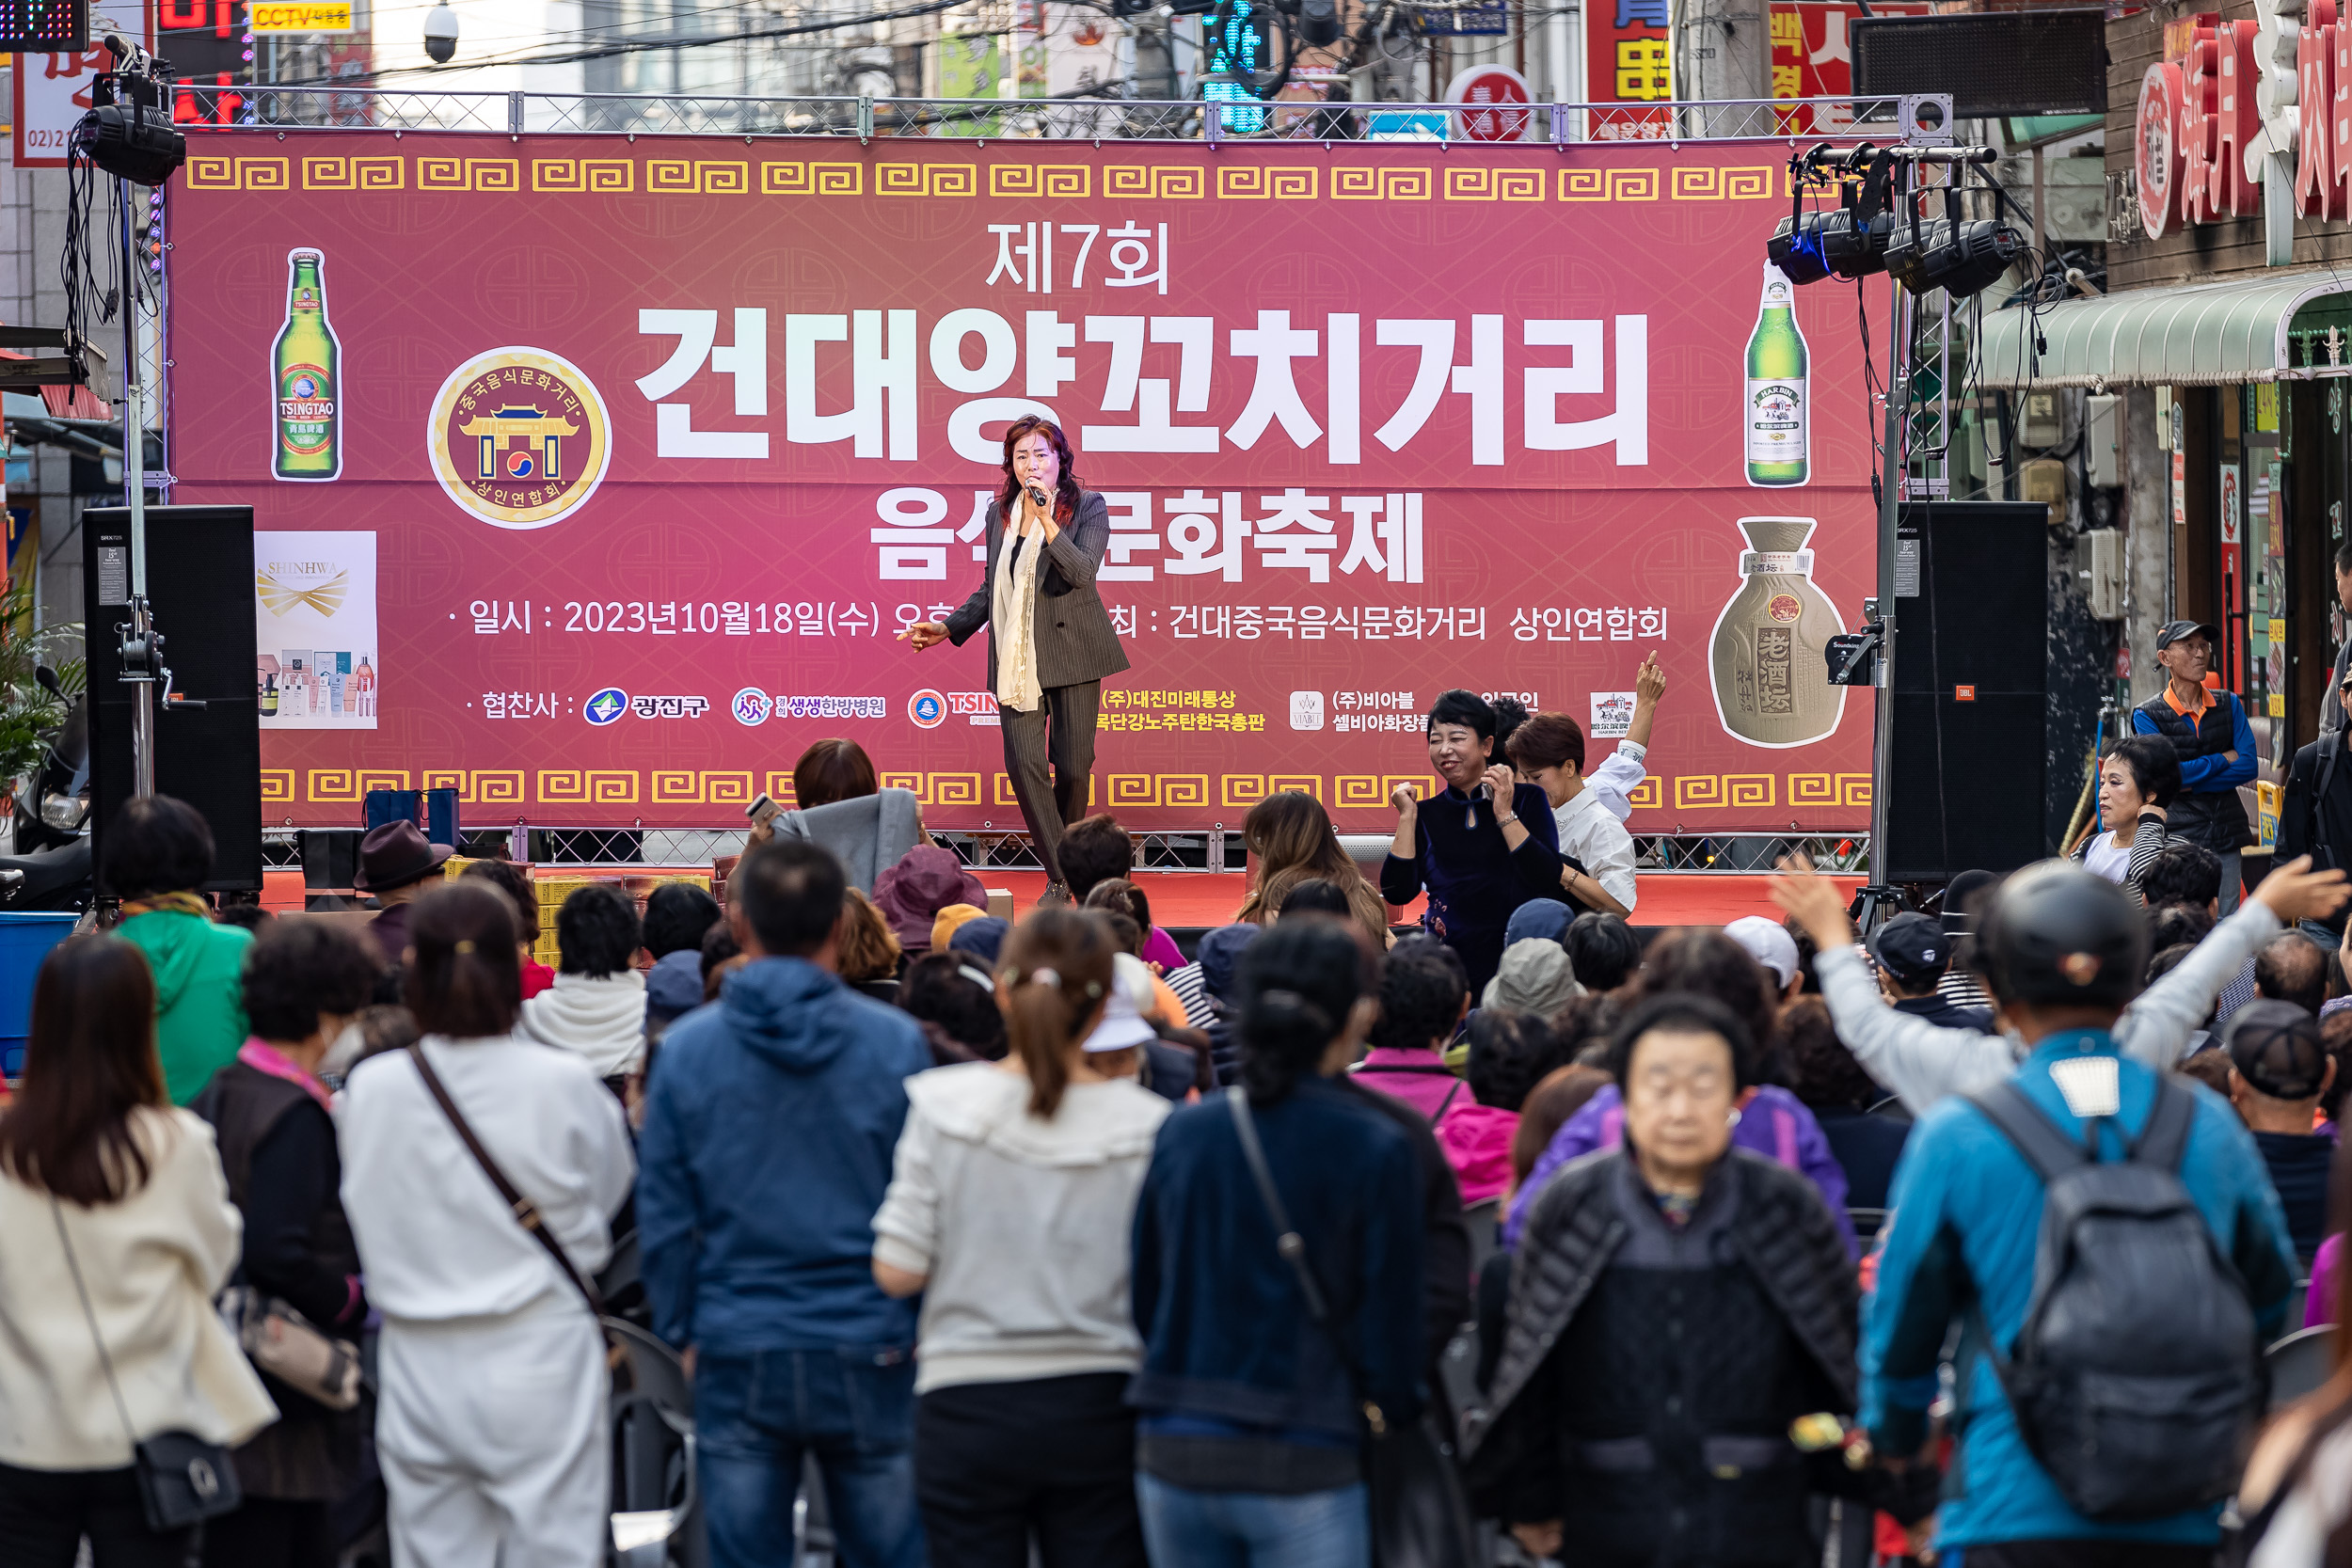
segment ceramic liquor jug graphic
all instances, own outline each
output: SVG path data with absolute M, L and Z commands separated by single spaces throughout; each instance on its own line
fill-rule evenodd
M 1827 640 L 1846 629 L 1832 601 L 1811 579 L 1815 552 L 1802 547 L 1818 525 L 1815 518 L 1759 516 L 1737 519 L 1748 545 L 1739 557 L 1740 586 L 1720 614 L 1711 638 L 1709 670 L 1717 708 L 1726 733 L 1752 745 L 1770 748 L 1796 747 L 1820 740 L 1835 733 L 1841 719 L 1846 689 L 1828 683 L 1825 657 Z

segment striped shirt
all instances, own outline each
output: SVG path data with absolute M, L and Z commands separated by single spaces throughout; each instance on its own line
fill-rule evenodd
M 1948 971 L 1938 983 L 1935 995 L 1956 1006 L 1992 1009 L 1995 1006 L 1994 1001 L 1983 990 L 1973 973 L 1955 968 Z
M 1163 978 L 1183 1005 L 1189 1027 L 1206 1030 L 1214 1020 L 1212 1006 L 1206 993 L 1200 965 L 1196 961 L 1168 973 Z

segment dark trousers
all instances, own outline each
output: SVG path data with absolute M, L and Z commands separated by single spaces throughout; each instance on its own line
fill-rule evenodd
M 183 1568 L 192 1548 L 192 1529 L 160 1534 L 149 1530 L 134 1469 L 40 1471 L 0 1465 L 0 1568 L 73 1568 L 80 1540 L 87 1534 L 92 1544 L 94 1568 Z
M 1042 1568 L 1145 1568 L 1146 1557 L 1136 1496 L 1133 1410 L 1123 1404 L 1126 1373 L 1098 1373 L 1024 1382 L 961 1385 L 926 1393 L 918 1399 L 915 1430 L 916 1489 L 933 1568 L 1028 1568 L 1032 1536 Z
M 203 1568 L 334 1568 L 337 1553 L 329 1527 L 329 1503 L 324 1500 L 294 1500 L 247 1497 L 236 1512 L 208 1522 L 202 1545 Z
M 1065 827 L 1088 814 L 1101 693 L 1100 680 L 1077 685 L 1045 688 L 1041 706 L 1028 713 L 999 706 L 1007 770 L 1038 854 L 1051 880 L 1062 881 L 1057 850 Z
M 1943 1552 L 1940 1560 L 1955 1568 L 2212 1568 L 2217 1560 L 2217 1548 L 2106 1540 L 2048 1540 L 1998 1543 Z

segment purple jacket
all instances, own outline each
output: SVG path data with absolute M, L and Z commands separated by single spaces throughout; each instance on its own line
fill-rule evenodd
M 1756 1090 L 1734 1130 L 1732 1142 L 1804 1174 L 1814 1182 L 1843 1237 L 1850 1258 L 1859 1258 L 1858 1241 L 1846 1212 L 1847 1180 L 1811 1111 L 1787 1090 L 1767 1085 Z M 1613 1084 L 1605 1085 L 1555 1133 L 1513 1200 L 1503 1230 L 1503 1246 L 1514 1250 L 1535 1197 L 1551 1173 L 1569 1161 L 1622 1139 L 1623 1113 L 1619 1089 Z
M 2326 1238 L 2321 1243 L 2312 1266 L 2302 1327 L 2312 1327 L 2334 1323 L 2337 1318 L 2334 1291 L 2337 1260 L 2344 1242 L 2344 1233 L 2339 1232 Z

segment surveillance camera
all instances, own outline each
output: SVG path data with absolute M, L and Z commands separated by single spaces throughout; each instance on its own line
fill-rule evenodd
M 453 58 L 457 45 L 458 24 L 454 9 L 449 4 L 437 4 L 427 13 L 423 25 L 423 40 L 426 53 L 434 64 L 445 63 Z

